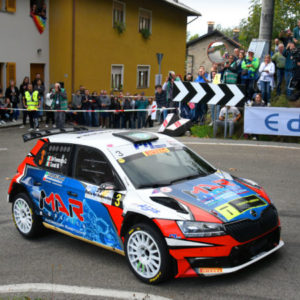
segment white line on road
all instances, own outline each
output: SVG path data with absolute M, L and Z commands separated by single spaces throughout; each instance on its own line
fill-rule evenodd
M 242 147 L 240 146 L 249 147 L 255 147 L 268 148 L 287 149 L 296 150 L 300 150 L 300 147 L 286 146 L 269 145 L 259 144 L 252 144 L 234 143 L 227 143 L 203 142 L 190 142 L 180 141 L 183 143 L 187 145 L 208 145 L 227 146 L 237 146 Z
M 118 290 L 111 289 L 107 289 L 88 287 L 73 286 L 65 285 L 54 284 L 40 283 L 26 283 L 24 284 L 18 284 L 6 285 L 0 286 L 0 293 L 4 294 L 11 293 L 27 293 L 31 292 L 48 293 L 63 293 L 77 295 L 82 295 L 103 297 L 110 298 L 124 299 L 141 300 L 147 299 L 148 300 L 169 300 L 171 299 L 159 296 L 143 293 L 134 292 Z
M 7 148 L 0 148 L 0 151 L 7 151 L 9 149 Z

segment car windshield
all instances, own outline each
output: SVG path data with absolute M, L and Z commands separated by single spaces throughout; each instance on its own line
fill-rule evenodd
M 146 151 L 125 157 L 118 160 L 119 164 L 130 179 L 136 188 L 155 188 L 157 187 L 171 185 L 178 182 L 208 175 L 214 173 L 216 170 L 210 165 L 190 150 L 187 148 L 174 148 L 160 148 Z

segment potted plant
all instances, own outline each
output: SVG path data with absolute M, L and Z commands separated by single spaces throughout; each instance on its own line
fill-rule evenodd
M 151 34 L 150 30 L 145 28 L 143 29 L 141 29 L 140 32 L 142 35 L 144 39 L 149 39 L 149 38 Z
M 116 21 L 114 24 L 114 28 L 118 31 L 119 34 L 121 34 L 125 31 L 126 27 L 125 23 L 123 22 Z

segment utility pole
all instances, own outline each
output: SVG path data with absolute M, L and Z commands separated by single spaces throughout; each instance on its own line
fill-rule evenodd
M 272 39 L 273 23 L 274 12 L 275 0 L 262 0 L 262 8 L 260 21 L 259 38 L 260 40 L 264 40 L 268 42 L 269 47 L 268 52 L 270 53 Z

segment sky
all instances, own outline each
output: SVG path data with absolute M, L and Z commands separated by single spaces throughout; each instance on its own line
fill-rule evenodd
M 198 33 L 200 35 L 207 33 L 207 21 L 214 21 L 215 25 L 220 24 L 223 28 L 232 27 L 239 25 L 241 19 L 248 17 L 248 9 L 250 5 L 250 0 L 179 0 L 183 3 L 200 12 L 203 15 L 195 21 L 189 24 L 187 30 L 193 35 Z M 189 17 L 188 21 L 189 21 L 195 17 Z

